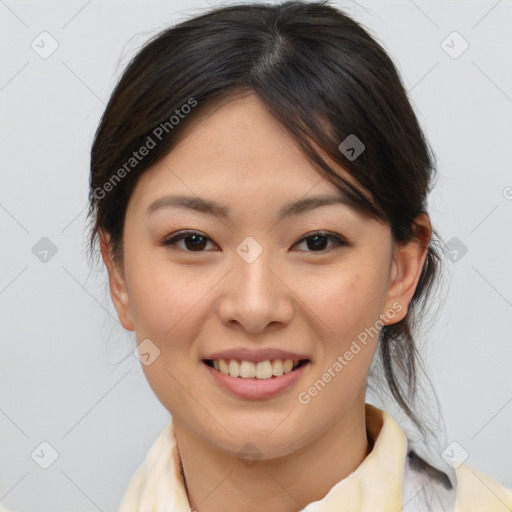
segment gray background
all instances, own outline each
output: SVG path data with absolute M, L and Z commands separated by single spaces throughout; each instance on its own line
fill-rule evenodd
M 120 73 L 138 47 L 156 31 L 217 4 L 214 0 L 182 2 L 172 1 L 88 1 L 48 2 L 0 0 L 1 67 L 0 71 L 1 153 L 0 223 L 1 227 L 0 276 L 1 344 L 0 349 L 0 503 L 15 511 L 115 511 L 129 480 L 170 416 L 152 393 L 130 348 L 135 339 L 119 326 L 107 293 L 105 273 L 87 266 L 85 219 L 90 145 L 102 112 Z M 426 333 L 430 375 L 440 397 L 448 429 L 448 442 L 455 441 L 469 453 L 467 462 L 512 488 L 512 340 L 512 276 L 510 271 L 512 203 L 511 155 L 512 67 L 510 58 L 512 17 L 512 1 L 401 1 L 337 2 L 375 34 L 398 65 L 416 111 L 437 156 L 441 176 L 429 202 L 431 217 L 453 256 L 447 274 L 449 281 L 435 326 Z M 30 456 L 44 440 L 54 447 L 59 457 L 48 469 L 42 469 Z M 58 250 L 45 255 L 45 236 Z M 470 46 L 459 56 L 465 42 L 451 33 L 456 30 Z M 43 448 L 42 460 L 51 456 L 51 449 Z M 46 58 L 52 44 L 59 47 Z

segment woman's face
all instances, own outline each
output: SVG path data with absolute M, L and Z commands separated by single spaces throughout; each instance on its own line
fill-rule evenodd
M 201 441 L 234 454 L 251 442 L 264 458 L 283 456 L 301 448 L 342 423 L 354 408 L 364 404 L 367 375 L 382 324 L 398 322 L 405 314 L 425 255 L 415 249 L 396 257 L 389 226 L 366 217 L 341 202 L 310 202 L 317 197 L 341 198 L 339 190 L 317 173 L 283 129 L 253 94 L 227 103 L 196 126 L 165 159 L 142 175 L 128 203 L 124 232 L 124 270 L 109 268 L 113 300 L 125 329 L 135 330 L 138 343 L 143 342 L 143 369 L 153 391 L 179 424 Z M 235 373 L 237 365 L 228 359 L 240 360 L 244 376 L 256 370 L 262 378 L 228 377 L 204 362 L 216 358 L 218 365 L 224 350 L 227 368 Z M 196 209 L 173 203 L 171 196 L 186 196 L 202 205 Z M 263 378 L 289 370 L 287 359 L 303 361 L 299 367 L 286 375 Z M 186 238 L 164 243 L 183 230 L 194 231 Z M 205 207 L 212 202 L 219 206 L 213 212 Z M 292 203 L 305 201 L 301 207 L 289 208 Z M 322 231 L 316 239 L 312 233 Z

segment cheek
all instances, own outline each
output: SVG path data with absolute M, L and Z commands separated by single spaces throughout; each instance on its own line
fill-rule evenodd
M 193 340 L 197 338 L 199 328 L 204 322 L 204 316 L 207 312 L 205 297 L 215 281 L 198 274 L 198 270 L 191 267 L 176 270 L 169 261 L 158 260 L 150 255 L 146 258 L 140 253 L 132 254 L 127 269 L 127 279 L 129 283 L 130 303 L 138 343 L 145 339 L 150 339 L 159 349 L 159 355 L 151 364 L 142 366 L 146 379 L 155 394 L 167 410 L 186 415 L 186 411 L 182 411 L 184 404 L 189 404 L 190 398 L 185 390 L 191 387 L 188 383 L 190 376 L 184 368 L 189 368 L 188 362 L 197 362 Z
M 154 338 L 162 343 L 178 336 L 190 323 L 190 319 L 199 311 L 195 307 L 206 293 L 210 284 L 208 279 L 199 279 L 196 271 L 191 267 L 176 271 L 172 264 L 159 255 L 157 258 L 149 252 L 145 255 L 142 249 L 133 252 L 127 262 L 127 280 L 129 287 L 130 308 L 137 333 L 144 337 Z
M 365 393 L 367 375 L 376 351 L 381 326 L 378 323 L 383 301 L 382 275 L 379 279 L 378 271 L 361 273 L 348 271 L 333 273 L 330 280 L 323 283 L 320 293 L 315 294 L 316 303 L 310 306 L 320 320 L 314 330 L 321 339 L 321 353 L 318 366 L 309 383 L 310 387 L 302 391 L 312 397 L 319 396 L 310 402 L 318 409 L 318 413 L 334 418 L 360 393 Z
M 346 268 L 331 272 L 328 278 L 322 280 L 320 285 L 313 287 L 305 283 L 301 293 L 303 300 L 318 316 L 324 322 L 324 327 L 328 328 L 337 340 L 342 339 L 355 335 L 361 330 L 373 324 L 379 316 L 385 298 L 383 277 L 382 273 L 372 269 L 370 265 L 363 268 Z

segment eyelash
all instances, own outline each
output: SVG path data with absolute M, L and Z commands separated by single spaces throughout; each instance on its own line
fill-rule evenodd
M 162 240 L 161 244 L 167 247 L 176 246 L 176 243 L 180 241 L 196 235 L 210 241 L 212 240 L 199 231 L 187 230 L 178 233 L 166 239 Z M 298 244 L 316 236 L 327 238 L 335 244 L 334 248 L 347 245 L 347 242 L 339 236 L 323 231 L 314 231 L 304 236 L 295 243 L 294 245 Z M 328 253 L 333 247 L 332 245 L 331 248 L 317 251 L 305 251 L 303 252 L 318 253 Z M 193 251 L 186 249 L 181 249 L 186 252 L 191 253 L 198 253 L 205 252 L 204 250 L 198 251 Z

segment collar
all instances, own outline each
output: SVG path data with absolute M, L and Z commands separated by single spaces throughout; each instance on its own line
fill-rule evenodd
M 386 412 L 370 404 L 365 403 L 367 434 L 373 445 L 372 450 L 354 472 L 334 485 L 324 497 L 307 505 L 303 512 L 326 512 L 334 510 L 338 512 L 374 512 L 378 510 L 390 510 L 397 511 L 402 508 L 402 493 L 407 450 L 407 438 L 395 420 Z M 188 500 L 181 470 L 181 463 L 171 420 L 161 432 L 151 447 L 143 463 L 131 479 L 122 501 L 119 512 L 135 512 L 141 510 L 148 512 L 188 512 L 191 508 Z

